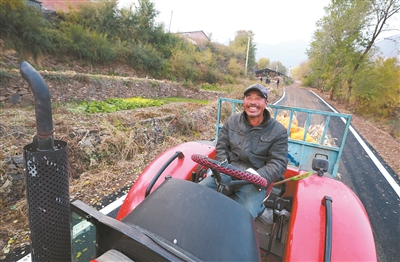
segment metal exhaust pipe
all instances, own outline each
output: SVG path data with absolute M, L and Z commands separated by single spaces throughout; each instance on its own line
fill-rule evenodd
M 35 98 L 35 108 L 37 128 L 37 134 L 34 138 L 32 143 L 24 146 L 24 156 L 26 168 L 25 172 L 28 207 L 28 214 L 30 230 L 31 252 L 32 261 L 71 261 L 70 206 L 69 190 L 68 153 L 67 143 L 60 140 L 54 140 L 50 94 L 47 86 L 45 82 L 38 72 L 27 62 L 22 62 L 20 66 L 20 71 L 24 79 L 29 83 Z
M 52 119 L 52 113 L 50 95 L 48 88 L 44 80 L 36 70 L 28 63 L 24 61 L 20 66 L 20 71 L 23 77 L 28 83 L 31 87 L 34 96 L 35 102 L 35 109 L 37 129 L 37 134 L 38 150 L 54 150 L 54 141 L 53 132 L 54 134 Z

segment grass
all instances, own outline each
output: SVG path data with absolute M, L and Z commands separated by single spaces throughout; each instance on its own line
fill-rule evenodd
M 107 113 L 138 108 L 144 108 L 154 106 L 161 106 L 166 103 L 192 103 L 202 105 L 206 105 L 210 102 L 208 100 L 204 100 L 185 98 L 176 97 L 158 98 L 150 99 L 148 98 L 134 97 L 132 98 L 115 98 L 109 99 L 105 101 L 74 101 L 53 103 L 52 108 L 63 108 L 69 112 L 74 113 L 80 114 L 91 113 Z
M 92 114 L 80 111 L 72 112 L 80 102 L 76 101 L 53 104 L 53 121 L 55 132 L 55 139 L 66 141 L 68 145 L 68 155 L 70 167 L 70 179 L 71 197 L 78 198 L 90 205 L 95 205 L 105 196 L 123 187 L 132 185 L 136 177 L 145 166 L 158 155 L 165 150 L 188 140 L 211 139 L 214 135 L 206 127 L 215 125 L 213 107 L 208 110 L 204 104 L 194 103 L 189 99 L 170 98 L 164 105 L 134 110 L 124 110 L 110 113 Z M 0 239 L 5 239 L 0 245 L 0 250 L 8 250 L 28 244 L 26 199 L 24 197 L 24 180 L 12 180 L 11 175 L 16 171 L 7 161 L 8 157 L 22 155 L 24 146 L 31 143 L 33 136 L 36 132 L 35 115 L 33 108 L 7 108 L 0 115 L 3 120 L 0 131 L 0 174 L 2 185 L 9 179 L 11 183 L 0 196 L 0 226 L 3 230 L 0 234 Z M 182 102 L 182 107 L 175 106 L 177 101 Z M 162 118 L 169 114 L 171 118 Z M 151 122 L 142 120 L 151 118 Z M 7 253 L 1 252 L 2 257 Z M 24 174 L 22 168 L 19 173 Z
M 67 83 L 69 80 L 69 78 L 63 75 L 59 74 L 45 74 L 44 76 L 45 78 L 50 80 L 55 81 L 59 84 L 61 85 Z
M 201 89 L 205 90 L 220 91 L 221 91 L 221 89 L 219 85 L 217 84 L 210 84 L 206 83 L 201 85 Z
M 14 76 L 10 74 L 3 70 L 0 70 L 0 84 L 3 85 L 6 81 L 7 78 L 13 78 Z

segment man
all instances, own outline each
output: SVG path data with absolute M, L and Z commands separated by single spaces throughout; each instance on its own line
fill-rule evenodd
M 284 126 L 270 116 L 270 114 L 266 107 L 268 103 L 268 93 L 264 86 L 260 84 L 254 84 L 245 89 L 243 104 L 244 112 L 230 116 L 221 129 L 216 147 L 216 160 L 222 162 L 226 160 L 232 165 L 243 170 L 251 168 L 270 183 L 279 179 L 286 170 L 287 165 L 288 143 L 288 138 L 287 131 Z M 264 209 L 263 203 L 266 193 L 266 189 L 260 190 L 252 184 L 247 184 L 239 188 L 235 193 L 235 200 L 248 209 L 255 219 Z M 209 176 L 199 183 L 211 188 L 216 189 L 217 187 L 213 176 Z M 231 177 L 224 174 L 220 174 L 226 179 L 231 179 Z

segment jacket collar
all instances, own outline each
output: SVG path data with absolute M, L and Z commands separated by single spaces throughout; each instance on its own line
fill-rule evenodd
M 271 116 L 268 110 L 265 108 L 263 112 L 263 120 L 261 124 L 258 126 L 266 126 L 268 123 L 271 117 Z M 242 115 L 244 119 L 245 124 L 250 127 L 254 127 L 253 126 L 249 124 L 247 116 L 247 114 L 244 110 L 242 114 Z

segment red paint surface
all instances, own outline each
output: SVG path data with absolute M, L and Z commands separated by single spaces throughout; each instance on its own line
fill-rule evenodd
M 176 151 L 181 151 L 184 155 L 183 159 L 176 158 L 165 170 L 159 178 L 152 189 L 151 192 L 155 190 L 165 179 L 165 176 L 169 176 L 180 179 L 191 180 L 191 173 L 197 168 L 198 164 L 191 159 L 191 154 L 199 154 L 207 156 L 215 160 L 215 147 L 197 141 L 195 142 L 189 142 L 181 144 L 164 152 L 151 162 L 143 171 L 133 185 L 120 209 L 116 219 L 120 220 L 124 217 L 140 203 L 144 199 L 146 190 L 149 184 L 157 173 L 166 162 L 174 155 Z
M 311 177 L 296 181 L 287 182 L 287 186 L 285 196 L 293 196 L 293 203 L 286 248 L 283 261 L 324 261 L 325 229 L 326 214 L 325 207 L 321 204 L 324 197 L 328 196 L 333 199 L 332 206 L 332 252 L 331 261 L 377 261 L 377 255 L 371 226 L 366 211 L 356 195 L 342 182 L 330 178 L 313 175 Z M 146 167 L 131 189 L 116 218 L 120 220 L 125 216 L 143 200 L 148 185 L 159 170 L 177 150 L 182 151 L 185 157 L 181 159 L 175 159 L 164 172 L 153 187 L 152 191 L 164 181 L 166 176 L 189 180 L 191 179 L 191 174 L 199 165 L 190 159 L 192 154 L 200 154 L 215 159 L 215 147 L 197 142 L 189 142 L 167 150 Z M 299 169 L 289 166 L 283 177 L 288 178 L 299 174 Z
M 291 218 L 289 227 L 288 244 L 286 247 L 284 261 L 324 261 L 325 225 L 326 218 L 325 207 L 320 203 L 325 196 L 329 196 L 333 199 L 332 206 L 332 255 L 331 257 L 332 261 L 377 261 L 376 250 L 371 227 L 367 214 L 362 204 L 357 197 L 346 185 L 339 181 L 324 177 L 313 176 L 296 182 Z

